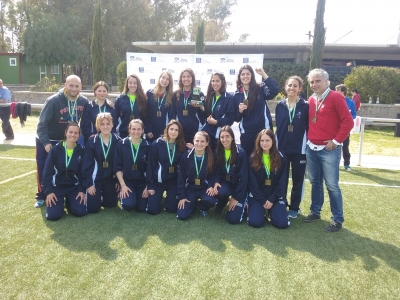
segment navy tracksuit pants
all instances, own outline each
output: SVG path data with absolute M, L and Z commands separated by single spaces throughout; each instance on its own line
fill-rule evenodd
M 95 183 L 96 195 L 91 195 L 86 192 L 87 202 L 87 209 L 89 213 L 97 213 L 101 209 L 101 205 L 109 208 L 117 206 L 118 202 L 118 193 L 115 187 L 116 181 L 108 179 L 101 182 Z
M 154 215 L 158 215 L 161 211 L 161 207 L 162 199 L 164 191 L 166 191 L 166 195 L 165 202 L 164 206 L 166 211 L 172 213 L 176 213 L 177 211 L 178 200 L 177 199 L 177 188 L 176 184 L 174 185 L 167 185 L 157 184 L 154 189 L 155 191 L 154 195 L 149 194 L 148 198 L 147 209 L 147 213 Z
M 342 152 L 343 154 L 343 158 L 344 166 L 348 166 L 350 165 L 350 161 L 351 155 L 349 150 L 350 138 L 350 134 L 345 140 L 343 143 Z
M 298 212 L 299 208 L 303 195 L 304 191 L 304 181 L 306 166 L 306 154 L 285 154 L 287 161 L 286 167 L 287 171 L 286 183 L 285 187 L 286 187 L 284 194 L 286 197 L 288 188 L 289 180 L 289 170 L 291 165 L 292 171 L 292 188 L 290 198 L 290 202 L 289 209 Z
M 258 132 L 247 132 L 242 134 L 241 133 L 240 139 L 241 143 L 241 147 L 246 153 L 248 157 L 252 152 L 254 148 L 256 139 L 258 134 Z
M 231 224 L 238 224 L 242 221 L 244 213 L 247 203 L 247 197 L 244 199 L 235 199 L 239 201 L 232 211 L 227 211 L 226 216 L 227 221 Z M 218 195 L 214 196 L 217 198 L 218 202 L 217 206 L 223 208 L 225 207 L 229 200 L 229 198 L 232 194 L 232 192 L 235 188 L 236 187 L 232 184 L 224 180 L 220 183 L 221 187 L 218 190 Z
M 81 217 L 87 215 L 87 210 L 86 205 L 80 202 L 80 198 L 76 199 L 79 192 L 78 186 L 72 186 L 74 187 L 63 188 L 59 188 L 55 193 L 57 200 L 55 205 L 49 206 L 46 207 L 46 218 L 49 220 L 57 220 L 65 214 L 64 209 L 64 198 L 66 199 L 66 203 L 69 210 L 74 216 Z
M 129 196 L 123 199 L 121 199 L 121 206 L 123 210 L 127 210 L 127 211 L 131 210 L 135 208 L 137 212 L 146 212 L 147 202 L 147 198 L 143 198 L 142 195 L 144 190 L 146 186 L 145 184 L 141 185 L 137 185 L 135 186 L 127 180 L 125 180 L 125 182 L 128 188 L 132 191 L 129 195 Z
M 191 202 L 186 202 L 183 209 L 177 209 L 177 218 L 181 220 L 185 220 L 192 216 L 196 209 L 199 197 L 201 199 L 200 204 L 200 210 L 207 211 L 211 208 L 214 207 L 217 202 L 216 198 L 206 194 L 206 189 L 193 189 L 187 188 L 186 190 L 187 196 L 187 200 Z
M 280 229 L 284 229 L 290 226 L 290 222 L 287 215 L 286 207 L 287 203 L 285 199 L 277 201 L 273 204 L 272 208 L 268 210 L 272 225 Z M 265 225 L 265 213 L 266 211 L 261 203 L 256 200 L 252 197 L 248 196 L 248 224 L 253 227 L 257 228 L 261 227 Z

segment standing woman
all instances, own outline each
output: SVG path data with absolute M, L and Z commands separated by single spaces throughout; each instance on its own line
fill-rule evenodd
M 220 131 L 216 154 L 216 175 L 214 187 L 214 192 L 218 202 L 214 212 L 217 213 L 221 213 L 229 201 L 228 211 L 226 217 L 229 223 L 234 224 L 239 224 L 242 220 L 247 201 L 248 169 L 248 159 L 246 153 L 240 147 L 236 146 L 233 130 L 228 126 L 223 126 Z
M 131 120 L 136 119 L 141 119 L 144 124 L 147 124 L 147 98 L 143 90 L 140 80 L 138 76 L 134 74 L 128 76 L 125 82 L 123 93 L 116 99 L 115 104 L 115 117 L 119 120 L 116 129 L 118 135 L 122 138 L 128 137 L 128 126 Z
M 88 213 L 95 213 L 99 211 L 102 205 L 105 207 L 116 207 L 118 202 L 117 184 L 117 180 L 113 169 L 115 148 L 120 138 L 115 134 L 111 132 L 113 127 L 113 120 L 110 113 L 99 113 L 96 119 L 96 129 L 99 133 L 89 138 L 84 150 L 82 169 L 83 185 L 86 189 L 87 207 Z
M 306 157 L 305 152 L 306 148 L 308 124 L 308 113 L 309 107 L 307 102 L 299 96 L 303 86 L 303 80 L 298 76 L 290 76 L 285 83 L 285 89 L 287 94 L 287 98 L 279 102 L 276 107 L 276 133 L 277 145 L 280 152 L 284 154 L 287 160 L 286 169 L 286 180 L 284 194 L 286 198 L 287 193 L 289 172 L 290 166 L 292 169 L 292 186 L 288 217 L 295 219 L 300 211 L 299 207 L 302 199 L 304 184 L 304 179 L 306 167 Z
M 249 178 L 248 180 L 250 193 L 248 199 L 248 224 L 256 228 L 264 226 L 265 222 L 265 213 L 267 210 L 271 221 L 272 225 L 281 229 L 287 228 L 290 224 L 287 214 L 286 209 L 287 202 L 284 194 L 286 178 L 286 161 L 283 155 L 279 153 L 276 147 L 275 135 L 271 129 L 264 129 L 257 135 L 255 148 L 250 158 Z
M 72 122 L 67 125 L 65 132 L 65 140 L 52 147 L 46 160 L 43 175 L 43 190 L 46 196 L 46 218 L 49 220 L 57 220 L 64 215 L 64 199 L 65 197 L 69 211 L 74 215 L 78 217 L 84 216 L 87 214 L 85 194 L 84 193 L 85 189 L 82 185 L 81 174 L 81 168 L 83 153 L 83 147 L 77 143 L 80 133 L 80 129 L 78 123 Z
M 177 218 L 181 220 L 185 220 L 192 216 L 196 209 L 198 198 L 200 198 L 200 214 L 205 218 L 208 214 L 208 210 L 214 206 L 217 202 L 214 196 L 214 183 L 211 181 L 214 163 L 214 156 L 209 146 L 209 137 L 207 133 L 203 131 L 198 131 L 194 137 L 194 148 L 182 154 L 179 162 L 178 183 L 178 203 Z
M 216 72 L 212 74 L 208 88 L 205 104 L 206 116 L 208 116 L 205 124 L 202 130 L 208 133 L 210 137 L 210 147 L 214 152 L 218 143 L 220 128 L 227 125 L 230 126 L 233 124 L 235 116 L 235 108 L 232 95 L 226 92 L 226 80 L 223 73 Z
M 119 182 L 121 190 L 120 194 L 121 202 L 121 206 L 123 210 L 130 210 L 134 208 L 139 212 L 146 212 L 148 194 L 146 186 L 146 178 L 147 162 L 149 154 L 150 145 L 146 140 L 142 138 L 144 131 L 144 125 L 142 121 L 138 119 L 135 119 L 129 122 L 129 136 L 118 142 L 116 147 L 114 159 L 114 172 L 115 172 Z
M 249 156 L 252 153 L 256 138 L 259 132 L 263 129 L 272 129 L 272 118 L 268 106 L 266 105 L 266 101 L 274 98 L 278 92 L 278 86 L 275 80 L 268 76 L 262 68 L 256 68 L 256 72 L 264 78 L 260 86 L 255 80 L 255 74 L 252 67 L 249 65 L 244 65 L 239 70 L 237 81 L 237 90 L 234 95 L 235 102 L 238 109 L 235 121 L 240 122 L 239 126 L 241 134 L 241 146 Z
M 179 89 L 175 93 L 173 101 L 175 106 L 175 110 L 177 119 L 182 125 L 184 134 L 184 138 L 187 143 L 192 143 L 195 134 L 203 127 L 206 118 L 205 109 L 203 105 L 192 104 L 191 102 L 193 94 L 193 88 L 196 86 L 195 81 L 195 75 L 192 69 L 186 68 L 181 72 L 179 80 Z M 201 91 L 200 95 L 200 99 L 204 99 L 204 95 Z
M 164 136 L 159 138 L 153 142 L 150 148 L 150 155 L 148 160 L 147 173 L 148 204 L 147 209 L 147 213 L 154 215 L 161 213 L 161 205 L 163 194 L 166 191 L 165 206 L 165 211 L 172 213 L 177 213 L 177 195 L 178 165 L 182 153 L 186 152 L 186 147 L 184 139 L 182 126 L 179 121 L 171 120 L 167 125 L 164 131 Z
M 357 89 L 352 89 L 351 91 L 352 97 L 353 103 L 354 101 L 356 111 L 358 111 L 360 109 L 361 105 L 361 100 L 360 95 Z
M 96 124 L 96 119 L 98 114 L 103 113 L 110 113 L 114 121 L 115 117 L 114 113 L 114 109 L 107 101 L 108 93 L 109 89 L 107 84 L 103 81 L 99 81 L 94 85 L 93 90 L 95 97 L 95 99 L 89 102 L 87 106 L 85 107 L 81 121 L 81 127 L 82 133 L 84 137 L 86 143 L 89 137 L 97 133 Z
M 147 139 L 150 143 L 162 136 L 165 128 L 169 121 L 175 118 L 175 109 L 172 103 L 173 91 L 173 78 L 171 73 L 167 71 L 163 71 L 160 75 L 157 83 L 154 89 L 150 89 L 147 93 L 148 103 L 148 123 L 146 129 L 147 135 Z

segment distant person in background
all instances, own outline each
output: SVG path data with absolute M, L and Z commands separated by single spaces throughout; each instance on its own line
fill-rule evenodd
M 321 219 L 320 215 L 324 201 L 324 190 L 323 186 L 324 180 L 328 191 L 332 215 L 331 224 L 323 228 L 327 232 L 336 232 L 342 228 L 343 221 L 344 223 L 342 194 L 339 185 L 339 168 L 342 144 L 349 134 L 354 125 L 354 123 L 342 95 L 334 91 L 330 90 L 329 74 L 323 69 L 312 69 L 308 75 L 311 90 L 315 93 L 309 99 L 309 125 L 307 147 L 306 146 L 307 168 L 310 182 L 312 186 L 311 193 L 311 203 L 309 215 L 302 220 L 305 222 L 313 222 Z
M 148 123 L 146 129 L 146 139 L 150 142 L 156 141 L 159 137 L 163 136 L 164 130 L 169 121 L 176 118 L 175 108 L 172 102 L 173 95 L 173 78 L 171 73 L 167 71 L 163 71 L 160 75 L 157 82 L 155 87 L 147 91 L 148 105 Z
M 2 131 L 5 136 L 5 140 L 13 140 L 14 138 L 14 134 L 10 121 L 10 110 L 11 98 L 11 94 L 8 88 L 3 85 L 3 82 L 1 78 L 0 81 L 0 118 L 2 122 Z
M 347 94 L 347 88 L 344 84 L 340 84 L 335 87 L 335 90 L 338 92 L 345 98 L 347 106 L 351 115 L 353 119 L 353 121 L 356 117 L 356 109 L 355 104 L 351 99 L 346 96 Z M 350 166 L 350 161 L 351 155 L 349 149 L 350 137 L 350 133 L 343 143 L 342 152 L 343 153 L 344 167 L 346 171 L 351 171 L 352 169 Z
M 147 123 L 147 99 L 146 95 L 143 90 L 140 79 L 137 75 L 133 74 L 126 77 L 123 93 L 119 96 L 117 98 L 115 102 L 115 116 L 117 125 L 116 129 L 118 134 L 122 139 L 128 136 L 128 128 L 131 120 L 136 119 L 141 119 L 145 127 Z
M 86 143 L 90 136 L 94 135 L 98 133 L 96 125 L 96 119 L 98 114 L 103 113 L 110 113 L 111 117 L 115 120 L 115 112 L 113 107 L 113 103 L 107 101 L 108 94 L 109 90 L 107 83 L 103 81 L 99 81 L 94 85 L 93 90 L 95 99 L 89 102 L 83 114 L 80 126 Z M 115 126 L 113 126 L 113 133 L 115 130 Z
M 352 89 L 354 90 L 351 90 L 352 95 L 352 99 L 354 102 L 356 111 L 360 110 L 361 104 L 360 94 L 359 94 L 357 89 Z
M 75 75 L 71 75 L 66 78 L 66 82 L 63 89 L 48 98 L 45 102 L 39 117 L 37 128 L 36 147 L 37 177 L 38 187 L 38 191 L 36 195 L 36 202 L 34 207 L 38 208 L 43 206 L 45 198 L 46 198 L 41 186 L 42 180 L 42 174 L 47 156 L 53 146 L 63 139 L 65 130 L 70 122 L 74 122 L 79 124 L 84 110 L 88 102 L 87 98 L 79 94 L 82 88 L 80 77 Z
M 299 96 L 303 86 L 303 80 L 298 76 L 290 76 L 285 83 L 285 90 L 288 97 L 277 103 L 275 116 L 276 124 L 276 132 L 277 146 L 280 152 L 284 154 L 287 158 L 286 171 L 286 181 L 284 194 L 286 197 L 289 181 L 289 169 L 292 168 L 292 186 L 289 209 L 288 218 L 296 218 L 300 211 L 300 205 L 304 190 L 304 179 L 306 167 L 306 148 L 308 124 L 308 119 L 309 107 L 307 102 Z
M 255 71 L 262 76 L 263 83 L 258 84 L 255 79 L 255 74 L 253 68 L 249 65 L 244 65 L 239 70 L 237 78 L 237 90 L 234 95 L 236 114 L 235 121 L 240 122 L 239 126 L 241 135 L 240 137 L 242 150 L 243 148 L 248 156 L 252 153 L 255 143 L 256 138 L 259 132 L 264 129 L 272 129 L 272 118 L 268 107 L 266 104 L 266 100 L 271 100 L 278 94 L 278 85 L 275 80 L 268 76 L 262 68 L 256 68 Z

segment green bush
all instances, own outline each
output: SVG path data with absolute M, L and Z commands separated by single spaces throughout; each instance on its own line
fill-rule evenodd
M 349 90 L 356 88 L 360 94 L 362 102 L 367 103 L 369 98 L 372 97 L 374 103 L 379 95 L 381 105 L 382 104 L 394 104 L 399 99 L 400 79 L 400 70 L 395 68 L 385 67 L 375 67 L 361 66 L 353 69 L 351 73 L 345 78 L 344 82 Z
M 63 86 L 61 86 L 56 82 L 56 78 L 54 77 L 51 79 L 47 77 L 44 77 L 44 78 L 33 86 L 30 87 L 30 91 L 47 92 L 57 92 Z
M 308 63 L 297 64 L 293 62 L 288 62 L 274 61 L 264 60 L 263 68 L 268 75 L 275 79 L 279 86 L 281 92 L 285 92 L 284 88 L 285 82 L 288 77 L 295 75 L 300 76 L 304 81 L 304 85 L 303 90 L 306 90 L 306 77 L 309 71 L 309 67 Z
M 117 67 L 116 71 L 117 79 L 117 84 L 119 88 L 119 91 L 122 92 L 124 87 L 125 81 L 127 77 L 127 66 L 126 61 L 122 61 Z

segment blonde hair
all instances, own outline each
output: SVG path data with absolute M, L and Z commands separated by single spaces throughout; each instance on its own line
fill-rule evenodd
M 97 132 L 98 131 L 100 131 L 100 125 L 102 121 L 102 120 L 106 119 L 111 123 L 109 124 L 113 125 L 113 120 L 111 114 L 107 112 L 102 112 L 104 113 L 99 113 L 96 118 L 96 124 L 95 124 Z

